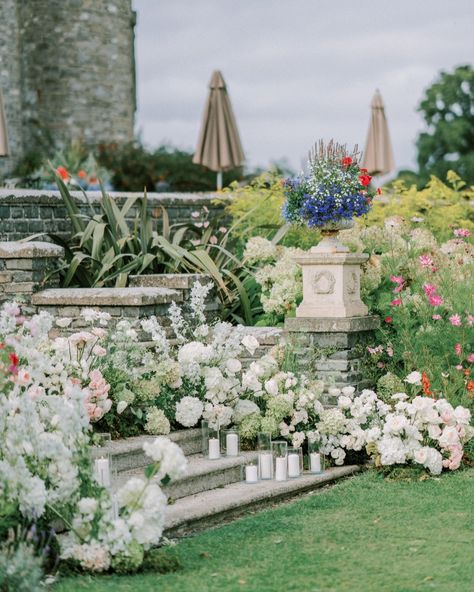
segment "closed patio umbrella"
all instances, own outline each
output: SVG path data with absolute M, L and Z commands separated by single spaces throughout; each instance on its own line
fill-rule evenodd
M 1 90 L 0 91 L 0 157 L 8 156 L 9 154 L 8 141 L 6 123 L 6 119 L 5 115 Z
M 203 114 L 200 133 L 196 150 L 192 161 L 217 172 L 217 189 L 222 189 L 222 171 L 242 165 L 245 157 L 227 89 L 221 72 L 216 70 L 212 75 L 209 85 L 210 90 Z
M 367 169 L 370 174 L 377 175 L 381 175 L 389 173 L 395 168 L 395 164 L 393 154 L 387 122 L 385 114 L 383 101 L 379 90 L 376 90 L 371 103 L 371 117 L 364 154 L 363 163 L 363 167 Z

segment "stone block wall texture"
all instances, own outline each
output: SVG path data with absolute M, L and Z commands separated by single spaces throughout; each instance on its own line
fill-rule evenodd
M 56 234 L 64 238 L 71 236 L 72 228 L 63 201 L 58 191 L 35 190 L 25 189 L 0 189 L 0 241 L 15 241 L 39 233 L 47 233 Z M 216 204 L 216 194 L 196 193 L 192 194 L 176 193 L 148 193 L 148 210 L 157 221 L 159 228 L 162 215 L 161 205 L 165 208 L 172 224 L 188 222 L 192 220 L 191 214 L 196 211 L 202 212 L 204 207 L 208 208 L 210 219 L 222 217 L 225 226 L 224 211 L 225 199 Z M 80 192 L 72 192 L 81 212 L 89 214 L 89 205 Z M 100 192 L 88 192 L 87 196 L 95 211 L 99 211 L 98 203 L 101 197 Z M 121 207 L 129 196 L 138 194 L 112 192 L 111 195 Z M 137 207 L 132 207 L 128 213 L 128 220 L 134 219 L 138 212 Z M 48 240 L 45 236 L 40 240 Z
M 135 70 L 134 37 L 135 16 L 130 0 L 1 0 L 0 5 L 0 86 L 3 91 L 6 107 L 7 124 L 12 155 L 1 163 L 0 174 L 8 174 L 22 155 L 32 149 L 52 143 L 58 147 L 79 139 L 92 146 L 102 142 L 127 141 L 133 138 L 135 103 Z

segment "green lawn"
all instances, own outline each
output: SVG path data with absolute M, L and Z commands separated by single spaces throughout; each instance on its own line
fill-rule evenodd
M 474 468 L 429 480 L 408 483 L 387 481 L 373 471 L 351 478 L 329 489 L 287 505 L 252 515 L 225 526 L 182 541 L 168 552 L 176 553 L 183 565 L 180 571 L 166 575 L 148 574 L 132 576 L 77 577 L 61 581 L 54 587 L 54 592 L 74 592 L 84 590 L 102 592 L 228 592 L 238 591 L 265 592 L 405 592 L 432 590 L 443 592 L 467 592 L 474 589 L 473 535 L 474 517 Z

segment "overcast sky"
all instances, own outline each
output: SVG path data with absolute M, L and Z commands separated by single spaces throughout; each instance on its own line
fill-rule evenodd
M 385 102 L 397 167 L 403 168 L 415 166 L 415 138 L 423 124 L 416 107 L 424 91 L 435 79 L 439 70 L 474 61 L 474 0 L 133 0 L 138 19 L 136 33 L 138 99 L 137 128 L 146 144 L 153 148 L 166 141 L 181 148 L 194 149 L 211 72 L 219 68 L 224 75 L 237 119 L 248 164 L 266 166 L 271 161 L 286 157 L 297 170 L 310 147 L 318 137 L 364 146 L 369 119 L 369 104 L 374 91 L 379 87 Z

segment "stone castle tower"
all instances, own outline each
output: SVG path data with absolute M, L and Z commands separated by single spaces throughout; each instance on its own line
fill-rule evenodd
M 135 99 L 135 70 L 134 37 L 135 16 L 130 0 L 0 0 L 0 88 L 4 99 L 10 150 L 10 157 L 0 159 L 0 176 L 9 174 L 20 159 L 28 152 L 50 144 L 60 147 L 78 138 L 92 146 L 102 142 L 126 141 L 133 138 Z

